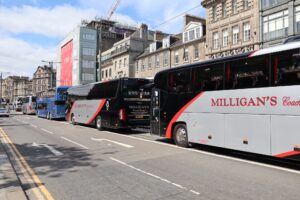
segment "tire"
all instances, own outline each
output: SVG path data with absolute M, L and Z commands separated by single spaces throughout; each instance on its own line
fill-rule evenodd
M 47 113 L 46 118 L 48 121 L 49 119 L 49 113 Z
M 188 134 L 187 129 L 185 124 L 177 124 L 174 129 L 173 132 L 173 139 L 176 144 L 177 145 L 181 147 L 185 147 L 185 148 L 189 146 L 188 138 Z
M 103 130 L 102 122 L 101 117 L 102 116 L 98 115 L 95 122 L 97 130 L 98 129 L 99 130 Z
M 49 120 L 52 120 L 52 115 L 53 114 L 49 113 Z
M 78 123 L 76 123 L 74 114 L 71 114 L 71 121 L 72 125 L 76 125 Z

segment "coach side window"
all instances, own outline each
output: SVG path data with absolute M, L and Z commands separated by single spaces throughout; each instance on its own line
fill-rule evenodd
M 274 75 L 273 79 L 273 83 L 275 86 L 294 85 L 299 85 L 300 83 L 300 58 L 299 49 L 295 50 L 292 50 L 278 53 L 272 56 L 273 75 Z
M 229 89 L 233 89 L 252 88 L 265 87 L 269 86 L 268 64 L 268 57 L 260 56 L 261 57 L 257 57 L 241 59 L 230 62 L 226 64 L 227 80 L 227 88 Z
M 196 92 L 203 91 L 222 90 L 223 88 L 223 69 L 224 65 L 222 64 L 213 64 L 215 65 L 203 66 L 196 68 L 194 68 L 192 74 L 192 80 L 195 93 Z
M 179 71 L 171 72 L 169 74 L 169 78 L 168 87 L 170 92 L 182 93 L 191 92 L 190 75 L 190 70 L 177 70 Z

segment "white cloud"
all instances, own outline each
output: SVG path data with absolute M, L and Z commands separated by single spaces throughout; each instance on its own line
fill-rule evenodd
M 5 48 L 0 48 L 0 72 L 9 72 L 14 75 L 25 75 L 31 77 L 37 66 L 41 65 L 41 59 L 54 59 L 56 54 L 56 47 L 52 48 L 46 48 L 42 46 L 30 44 L 22 40 L 13 38 L 8 36 L 1 35 L 0 40 L 0 46 Z
M 56 37 L 62 37 L 80 23 L 82 19 L 91 19 L 95 17 L 98 12 L 94 9 L 81 9 L 73 7 L 69 5 L 64 5 L 60 6 L 57 6 L 53 8 L 40 8 L 31 6 L 11 7 L 12 8 L 0 6 L 0 30 L 5 32 L 14 33 L 31 33 L 40 34 L 45 36 Z

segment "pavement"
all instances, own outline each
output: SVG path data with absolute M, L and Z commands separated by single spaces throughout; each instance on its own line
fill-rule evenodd
M 11 163 L 5 150 L 4 144 L 2 143 L 2 139 L 1 137 L 0 146 L 0 199 L 3 200 L 27 200 L 27 198 L 22 188 L 19 180 L 13 168 Z

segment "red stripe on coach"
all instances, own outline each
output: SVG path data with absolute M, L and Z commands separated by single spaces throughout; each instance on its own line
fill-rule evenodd
M 167 128 L 166 135 L 165 137 L 170 139 L 171 137 L 172 139 L 172 135 L 171 131 L 173 123 L 175 123 L 184 111 L 196 100 L 201 97 L 204 93 L 205 92 L 200 92 L 198 95 L 191 100 L 176 113 L 176 114 L 171 120 Z
M 282 158 L 295 155 L 300 154 L 300 152 L 298 151 L 289 151 L 291 152 L 286 152 L 281 154 L 275 155 L 275 157 Z
M 98 114 L 101 110 L 105 104 L 106 100 L 105 98 L 103 101 L 102 99 L 96 111 L 92 117 L 93 118 L 89 118 L 91 119 L 87 122 L 88 125 L 96 118 Z

